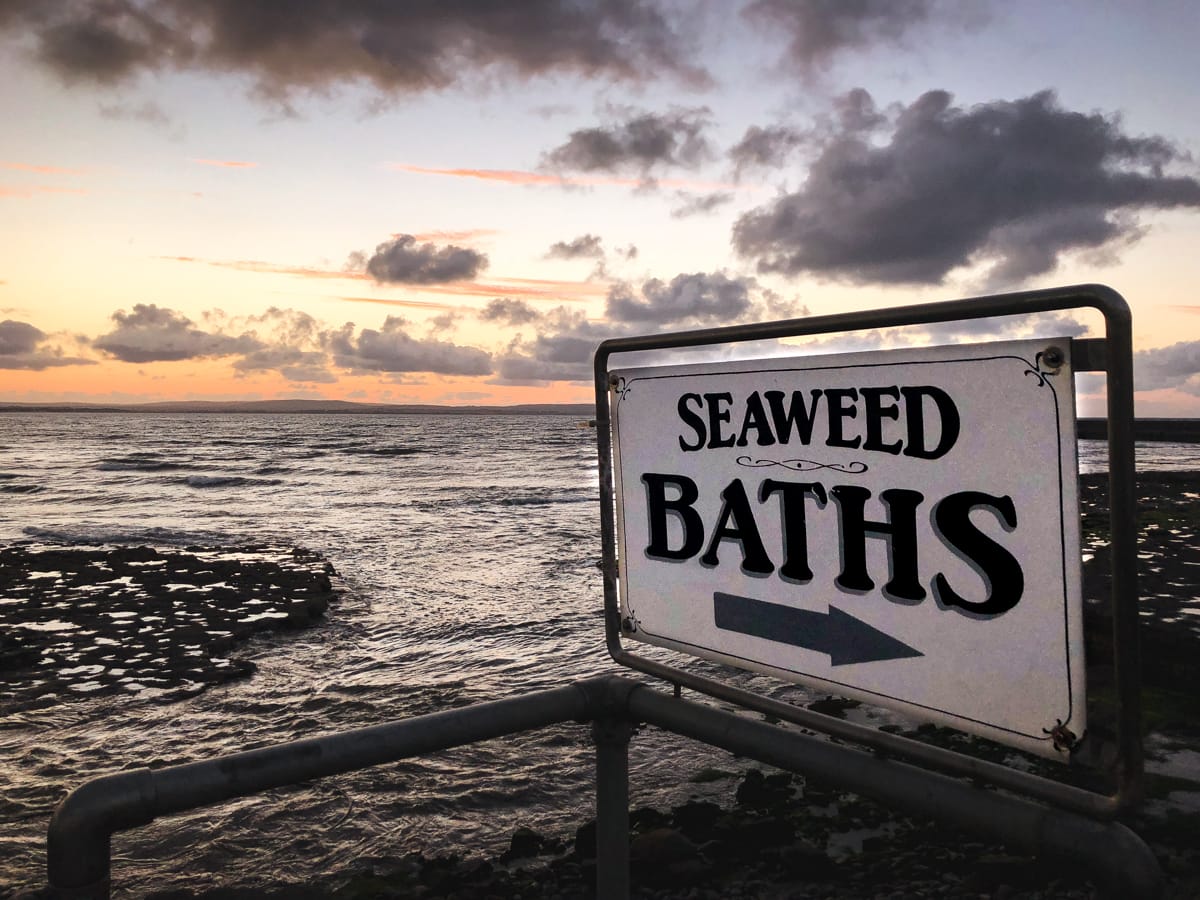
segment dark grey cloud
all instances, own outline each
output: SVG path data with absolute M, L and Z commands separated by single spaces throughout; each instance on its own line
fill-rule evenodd
M 729 277 L 721 273 L 678 274 L 668 283 L 653 278 L 642 285 L 639 298 L 628 285 L 620 284 L 612 287 L 607 298 L 606 313 L 608 318 L 618 322 L 658 325 L 688 321 L 696 323 L 733 322 L 745 316 L 753 306 L 750 292 L 755 283 L 750 279 Z
M 592 358 L 596 348 L 602 340 L 625 332 L 620 324 L 600 324 L 589 321 L 581 312 L 560 307 L 544 316 L 544 330 L 529 341 L 518 341 L 496 360 L 496 382 L 506 384 L 537 384 L 556 381 L 590 381 L 592 377 Z
M 877 109 L 874 100 L 868 91 L 862 88 L 855 88 L 834 98 L 832 104 L 834 119 L 833 128 L 849 134 L 865 134 L 875 131 L 888 123 L 887 116 Z
M 704 133 L 710 124 L 708 108 L 677 109 L 661 114 L 624 110 L 616 113 L 620 118 L 605 125 L 573 131 L 565 143 L 547 152 L 543 158 L 542 167 L 552 171 L 630 173 L 646 178 L 662 168 L 693 168 L 713 157 L 712 145 Z
M 986 19 L 985 8 L 976 0 L 948 0 L 841 0 L 754 0 L 744 7 L 743 14 L 751 23 L 774 36 L 784 35 L 789 43 L 783 65 L 808 76 L 827 68 L 836 56 L 846 51 L 884 45 L 901 45 L 912 30 L 931 23 L 961 27 L 979 26 Z
M 1065 252 L 1110 250 L 1139 237 L 1137 211 L 1200 206 L 1200 179 L 1167 173 L 1167 167 L 1188 162 L 1188 157 L 1163 138 L 1128 136 L 1117 118 L 1064 110 L 1050 91 L 1014 101 L 996 101 L 966 109 L 954 106 L 947 91 L 930 91 L 893 115 L 889 140 L 869 139 L 863 130 L 872 120 L 868 98 L 858 97 L 860 117 L 841 118 L 841 126 L 823 137 L 801 188 L 737 219 L 732 244 L 742 256 L 756 260 L 759 271 L 859 282 L 938 284 L 955 268 L 980 263 L 990 266 L 989 286 L 998 287 L 1051 271 Z
M 1051 312 L 1045 313 L 948 321 L 928 324 L 913 329 L 918 333 L 926 335 L 931 343 L 960 343 L 966 341 L 988 341 L 1033 339 L 1041 336 L 1060 337 L 1081 337 L 1089 333 L 1089 327 L 1071 312 Z M 898 340 L 903 331 L 891 332 Z
M 87 365 L 94 364 L 93 360 L 67 356 L 59 349 L 48 345 L 46 333 L 28 323 L 9 319 L 0 322 L 0 369 L 16 369 L 40 371 L 47 368 L 72 365 Z
M 497 298 L 490 301 L 478 314 L 481 320 L 516 326 L 532 323 L 541 319 L 541 314 L 526 301 L 520 299 L 506 298 Z
M 696 194 L 683 191 L 676 191 L 676 204 L 670 212 L 672 218 L 684 218 L 697 215 L 704 215 L 712 212 L 729 203 L 733 200 L 733 194 L 728 192 L 715 192 L 704 194 Z
M 6 320 L 0 323 L 0 356 L 14 356 L 20 354 L 31 353 L 46 336 L 41 330 L 30 324 L 13 320 Z
M 229 335 L 197 328 L 192 321 L 178 312 L 152 304 L 136 304 L 131 313 L 119 311 L 111 315 L 116 327 L 110 332 L 94 339 L 91 346 L 122 361 L 140 363 L 218 357 L 250 353 L 262 348 L 263 344 L 253 334 Z
M 889 123 L 887 117 L 877 109 L 872 97 L 864 88 L 854 88 L 844 94 L 832 98 L 830 112 L 817 115 L 803 127 L 784 123 L 766 126 L 750 126 L 739 141 L 727 151 L 727 156 L 733 164 L 735 177 L 740 179 L 747 171 L 773 171 L 781 168 L 800 151 L 815 148 L 819 151 L 829 141 L 851 135 L 868 136 Z
M 606 322 L 591 321 L 579 310 L 560 307 L 543 314 L 537 322 L 537 332 L 531 339 L 518 338 L 496 360 L 496 383 L 533 384 L 560 381 L 589 382 L 592 378 L 592 359 L 596 348 L 604 339 L 648 333 L 670 327 L 730 324 L 739 321 L 791 318 L 807 314 L 807 309 L 772 292 L 759 289 L 752 279 L 730 278 L 722 273 L 679 274 L 669 282 L 649 280 L 638 291 L 626 285 L 613 285 L 608 296 Z
M 389 316 L 380 330 L 364 328 L 356 333 L 351 324 L 325 334 L 324 341 L 336 365 L 358 372 L 425 372 L 452 375 L 474 376 L 492 374 L 491 355 L 482 350 L 435 339 L 417 339 L 407 333 L 405 319 Z
M 186 52 L 169 28 L 140 6 L 133 3 L 116 1 L 107 3 L 70 3 L 49 5 L 45 11 L 57 9 L 68 13 L 62 17 L 48 16 L 37 31 L 38 51 L 41 61 L 68 80 L 90 80 L 103 84 L 111 84 L 121 81 L 140 69 L 156 69 L 175 52 Z
M 461 83 L 482 84 L 484 79 L 569 74 L 638 83 L 666 76 L 698 87 L 709 82 L 681 20 L 671 21 L 653 0 L 526 0 L 502 5 L 486 0 L 458 0 L 448 3 L 365 0 L 291 0 L 285 3 L 236 0 L 64 0 L 44 3 L 6 4 L 0 26 L 33 46 L 36 59 L 68 80 L 114 84 L 143 72 L 174 71 L 228 72 L 251 77 L 261 95 L 283 99 L 298 91 L 325 91 L 345 84 L 366 83 L 387 94 L 444 89 Z
M 1200 395 L 1200 341 L 1186 341 L 1161 348 L 1142 350 L 1134 353 L 1134 379 L 1135 389 L 1141 391 L 1169 388 L 1176 389 L 1192 395 Z
M 553 259 L 602 258 L 604 254 L 601 237 L 590 234 L 584 234 L 570 241 L 563 241 L 555 242 L 547 252 L 546 258 Z
M 290 381 L 309 383 L 336 383 L 337 377 L 328 369 L 328 356 L 324 351 L 306 350 L 293 346 L 277 345 L 252 351 L 233 363 L 233 368 L 239 372 L 276 371 Z
M 438 246 L 431 243 L 418 244 L 415 236 L 404 234 L 378 245 L 373 255 L 365 261 L 365 270 L 377 281 L 383 283 L 434 284 L 473 278 L 489 264 L 486 255 L 472 249 L 453 245 Z
M 727 153 L 739 177 L 745 170 L 762 169 L 776 169 L 783 165 L 794 151 L 806 141 L 806 132 L 799 129 L 783 125 L 761 127 L 751 125 L 740 140 Z

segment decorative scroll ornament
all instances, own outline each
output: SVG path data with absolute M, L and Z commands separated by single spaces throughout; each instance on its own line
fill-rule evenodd
M 609 382 L 610 390 L 616 394 L 615 402 L 618 403 L 629 393 L 630 385 L 623 376 L 610 375 Z
M 799 472 L 815 471 L 822 469 L 827 469 L 848 474 L 861 474 L 867 472 L 869 467 L 866 463 L 859 461 L 854 461 L 845 464 L 839 463 L 823 463 L 815 461 L 800 459 L 792 459 L 779 461 L 768 459 L 754 459 L 748 456 L 740 456 L 735 461 L 740 467 L 755 468 L 772 467 L 776 466 Z

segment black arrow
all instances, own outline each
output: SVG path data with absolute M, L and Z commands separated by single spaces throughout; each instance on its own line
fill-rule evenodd
M 832 666 L 924 656 L 920 652 L 843 611 L 830 607 L 828 614 L 804 610 L 716 591 L 713 596 L 715 623 L 718 628 L 829 654 Z

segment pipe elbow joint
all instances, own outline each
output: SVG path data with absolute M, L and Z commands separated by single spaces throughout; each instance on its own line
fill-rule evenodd
M 75 788 L 60 802 L 51 819 L 47 834 L 47 875 L 51 887 L 60 891 L 85 891 L 92 886 L 107 884 L 109 873 L 109 847 L 113 831 L 145 825 L 155 818 L 156 793 L 153 774 L 147 767 L 97 777 Z

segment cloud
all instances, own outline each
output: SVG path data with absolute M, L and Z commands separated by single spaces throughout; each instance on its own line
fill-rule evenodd
M 559 188 L 608 186 L 629 187 L 645 187 L 647 177 L 635 177 L 587 175 L 509 170 L 469 168 L 443 168 L 427 167 L 398 163 L 386 163 L 385 167 L 394 171 L 490 181 L 506 184 L 561 187 Z M 685 179 L 655 178 L 654 184 L 671 188 L 710 190 L 736 187 L 727 183 Z
M 694 168 L 713 157 L 712 147 L 704 132 L 710 124 L 708 108 L 676 108 L 664 114 L 658 114 L 624 110 L 618 111 L 624 118 L 599 127 L 580 129 L 572 132 L 565 143 L 547 152 L 543 158 L 542 167 L 550 171 L 633 173 L 646 180 L 656 171 L 665 167 Z
M 187 130 L 181 125 L 177 125 L 160 105 L 148 100 L 136 106 L 120 102 L 99 104 L 99 112 L 103 118 L 118 121 L 134 121 L 143 123 L 168 132 L 173 139 L 181 140 Z
M 237 336 L 201 330 L 189 319 L 178 312 L 152 304 L 135 304 L 131 313 L 117 311 L 111 316 L 116 325 L 112 331 L 93 340 L 91 346 L 121 361 L 139 363 L 220 357 L 249 353 L 262 348 L 261 342 L 253 334 L 245 333 Z
M 45 334 L 35 327 L 27 323 L 9 320 L 0 323 L 0 356 L 9 356 L 30 353 L 45 338 Z
M 555 242 L 546 253 L 546 259 L 562 259 L 567 260 L 581 258 L 604 258 L 601 238 L 591 234 L 586 234 L 567 242 Z
M 226 160 L 202 158 L 189 158 L 189 162 L 207 166 L 238 169 L 256 168 L 260 165 L 256 162 L 232 160 Z
M 1008 285 L 1053 270 L 1065 252 L 1111 250 L 1141 235 L 1135 210 L 1200 206 L 1200 179 L 1165 173 L 1166 167 L 1188 157 L 1161 137 L 1130 137 L 1117 118 L 1065 111 L 1049 90 L 1015 101 L 997 101 L 965 109 L 953 106 L 950 93 L 931 90 L 893 116 L 889 141 L 868 138 L 863 129 L 875 129 L 862 96 L 858 97 L 861 116 L 843 115 L 831 133 L 823 137 L 802 187 L 738 218 L 732 241 L 738 254 L 756 260 L 759 271 L 868 283 L 939 284 L 953 269 L 975 264 L 988 265 L 988 287 Z
M 71 168 L 45 164 L 36 164 L 8 161 L 0 161 L 0 168 L 42 174 L 65 175 L 85 175 L 90 173 L 90 169 L 82 168 Z
M 256 341 L 246 353 L 232 363 L 232 368 L 239 373 L 275 371 L 291 382 L 331 384 L 338 380 L 330 368 L 328 355 L 323 346 L 323 332 L 321 323 L 309 314 L 294 310 L 270 307 L 264 313 L 230 321 L 218 310 L 205 313 L 203 318 L 215 328 L 224 330 L 241 329 L 252 334 Z
M 873 98 L 865 89 L 856 88 L 832 99 L 830 112 L 816 115 L 811 123 L 802 128 L 787 124 L 748 127 L 742 138 L 726 154 L 734 166 L 735 178 L 740 179 L 749 170 L 775 171 L 781 168 L 799 149 L 815 146 L 819 149 L 826 143 L 846 135 L 869 135 L 888 124 L 887 117 L 876 108 Z
M 977 2 L 964 3 L 960 0 L 939 3 L 933 0 L 785 0 L 754 0 L 744 7 L 743 14 L 750 22 L 773 36 L 781 34 L 788 39 L 788 49 L 782 64 L 808 78 L 829 67 L 835 57 L 846 51 L 884 45 L 902 45 L 909 32 L 930 23 L 960 27 L 978 27 L 986 18 L 984 8 Z
M 592 358 L 597 345 L 604 339 L 650 332 L 668 326 L 731 324 L 738 321 L 792 318 L 808 312 L 795 301 L 788 301 L 769 291 L 761 291 L 752 279 L 732 278 L 722 273 L 680 274 L 667 283 L 657 279 L 645 282 L 638 291 L 621 284 L 610 287 L 606 311 L 607 321 L 597 322 L 588 319 L 582 311 L 559 307 L 531 320 L 539 329 L 532 339 L 518 338 L 496 359 L 497 384 L 539 384 L 556 381 L 590 382 L 592 375 Z
M 495 383 L 529 385 L 557 381 L 590 381 L 592 377 L 592 359 L 596 346 L 603 340 L 623 331 L 620 325 L 595 323 L 588 320 L 580 311 L 559 307 L 542 318 L 546 329 L 531 340 L 519 340 L 509 347 L 507 352 L 496 360 L 496 374 Z
M 466 168 L 437 168 L 412 165 L 401 163 L 387 163 L 386 167 L 393 170 L 417 174 L 427 174 L 474 179 L 524 185 L 562 185 L 566 183 L 575 183 L 561 176 L 517 170 L 509 170 Z
M 324 342 L 338 366 L 358 372 L 428 372 L 449 375 L 477 376 L 492 374 L 491 354 L 477 348 L 461 346 L 431 338 L 423 340 L 411 337 L 404 329 L 406 322 L 401 318 L 389 316 L 380 330 L 363 328 L 356 335 L 352 323 L 324 334 Z
M 1082 337 L 1089 332 L 1090 328 L 1070 311 L 958 320 L 931 323 L 911 329 L 910 333 L 924 334 L 932 344 L 1009 340 L 1023 340 L 1044 337 Z M 890 333 L 896 335 L 904 333 L 899 330 Z
M 437 246 L 431 243 L 418 244 L 414 235 L 401 234 L 377 246 L 375 252 L 365 263 L 366 272 L 379 283 L 433 284 L 472 279 L 489 264 L 487 256 L 475 250 L 454 245 Z
M 773 169 L 782 166 L 793 151 L 805 142 L 806 136 L 801 130 L 784 125 L 766 126 L 750 126 L 740 140 L 726 153 L 734 165 L 736 174 L 740 177 L 746 169 Z
M 1135 389 L 1139 391 L 1173 388 L 1189 394 L 1200 396 L 1200 341 L 1187 341 L 1160 348 L 1136 351 L 1133 359 Z
M 492 300 L 477 314 L 481 320 L 516 326 L 526 324 L 540 320 L 543 316 L 527 302 L 519 299 L 505 298 L 497 298 Z
M 671 218 L 682 218 L 710 213 L 727 204 L 733 200 L 733 194 L 728 192 L 717 192 L 705 194 L 693 194 L 679 190 L 676 194 L 677 205 L 670 212 Z
M 754 284 L 752 279 L 730 278 L 720 273 L 711 274 L 696 273 L 677 275 L 668 283 L 653 278 L 642 285 L 640 299 L 625 285 L 616 285 L 610 290 L 605 313 L 609 318 L 619 322 L 634 322 L 659 325 L 690 320 L 697 322 L 728 322 L 738 320 L 751 309 L 750 289 Z
M 450 312 L 457 311 L 460 307 L 456 305 L 424 300 L 408 299 L 399 299 L 376 297 L 350 296 L 339 296 L 338 299 L 348 302 L 383 305 L 432 311 L 436 310 Z
M 16 369 L 40 371 L 47 368 L 74 365 L 93 365 L 96 361 L 75 357 L 65 356 L 61 350 L 47 345 L 47 335 L 31 324 L 9 319 L 0 322 L 0 369 Z
M 250 76 L 259 95 L 283 102 L 298 92 L 326 92 L 345 85 L 368 84 L 382 95 L 397 95 L 493 82 L 498 78 L 525 78 L 566 74 L 638 84 L 666 76 L 696 87 L 710 82 L 706 72 L 691 61 L 696 58 L 690 39 L 649 0 L 539 0 L 503 5 L 475 3 L 381 3 L 370 0 L 294 0 L 285 4 L 179 0 L 69 0 L 54 4 L 28 4 L 8 9 L 0 24 L 33 48 L 34 58 L 69 82 L 122 83 L 143 72 L 204 71 Z
M 328 369 L 328 357 L 323 351 L 307 351 L 295 347 L 278 346 L 262 348 L 252 351 L 233 363 L 233 368 L 240 372 L 267 371 L 277 371 L 289 381 L 309 383 L 335 383 L 339 379 Z

